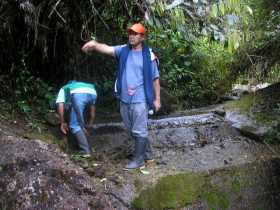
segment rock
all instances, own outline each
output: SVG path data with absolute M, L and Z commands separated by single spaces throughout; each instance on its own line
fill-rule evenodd
M 231 126 L 233 127 L 240 131 L 243 135 L 256 140 L 262 140 L 264 136 L 265 136 L 269 129 L 269 128 L 262 126 L 256 125 L 258 124 L 249 123 L 237 122 L 239 123 L 235 123 Z
M 92 209 L 92 206 L 98 206 L 93 209 L 113 209 L 106 194 L 102 193 L 96 194 L 95 185 L 89 176 L 79 167 L 73 164 L 70 159 L 60 154 L 62 153 L 55 145 L 48 145 L 38 140 L 27 140 L 12 136 L 8 137 L 0 133 L 0 164 L 2 168 L 0 172 L 0 205 L 6 209 L 13 210 L 19 209 L 24 210 L 30 209 L 43 210 L 49 209 L 56 210 L 69 210 L 76 209 L 85 210 Z
M 224 143 L 222 143 L 219 145 L 220 149 L 225 149 L 225 147 Z
M 269 83 L 260 83 L 262 84 L 258 84 L 250 87 L 251 91 L 256 92 L 258 90 L 260 90 L 266 88 L 272 84 Z
M 269 83 L 264 83 L 262 84 L 251 85 L 249 84 L 245 85 L 239 84 L 235 84 L 231 91 L 228 95 L 222 97 L 222 100 L 226 101 L 229 100 L 238 100 L 243 96 L 249 94 L 258 90 L 264 89 L 270 85 Z
M 239 111 L 228 111 L 226 114 L 226 120 L 232 124 L 231 126 L 236 129 L 243 135 L 252 139 L 258 140 L 262 140 L 265 135 L 266 135 L 270 128 L 262 125 L 257 124 L 257 123 L 247 116 L 238 112 Z
M 60 124 L 59 115 L 57 113 L 53 112 L 48 112 L 44 117 L 47 123 L 52 126 L 56 126 Z
M 249 85 L 245 85 L 238 84 L 234 85 L 234 86 L 231 92 L 232 96 L 236 96 L 240 98 L 240 97 L 249 93 L 250 91 L 250 87 Z
M 106 172 L 104 168 L 101 166 L 102 167 L 97 167 L 95 168 L 93 176 L 98 177 L 96 178 L 101 178 L 105 177 Z
M 205 139 L 199 139 L 199 143 L 201 147 L 204 147 L 207 143 L 208 145 L 208 141 Z
M 223 107 L 219 108 L 218 108 L 213 111 L 213 113 L 219 116 L 224 117 L 226 114 L 226 112 Z
M 221 99 L 223 101 L 238 100 L 241 98 L 237 96 L 233 96 L 227 95 L 229 96 L 222 96 Z

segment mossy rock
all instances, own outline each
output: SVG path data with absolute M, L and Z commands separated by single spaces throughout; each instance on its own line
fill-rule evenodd
M 147 189 L 141 192 L 140 196 L 134 200 L 133 204 L 134 208 L 139 209 L 155 209 L 176 208 L 191 203 L 197 198 L 197 194 L 199 189 L 203 186 L 203 178 L 199 176 L 195 176 L 191 174 L 177 174 L 179 175 L 169 176 L 163 177 L 155 186 Z
M 278 83 L 268 87 L 251 94 L 243 96 L 240 100 L 232 101 L 226 103 L 225 108 L 227 110 L 238 110 L 240 113 L 248 116 L 257 123 L 262 125 L 269 126 L 275 125 L 275 122 L 279 122 L 280 116 L 279 104 L 280 98 L 280 83 Z
M 142 191 L 139 196 L 134 200 L 132 204 L 135 209 L 147 209 L 151 210 L 170 209 L 175 209 L 189 205 L 201 199 L 201 198 L 208 203 L 211 208 L 227 209 L 229 205 L 229 201 L 228 197 L 217 188 L 213 187 L 210 182 L 208 177 L 202 174 L 187 173 L 183 174 L 172 175 L 161 178 L 157 184 L 153 187 L 148 188 Z
M 156 184 L 141 191 L 138 197 L 133 200 L 132 205 L 133 209 L 151 210 L 182 209 L 180 208 L 191 207 L 190 209 L 197 209 L 193 208 L 198 204 L 204 205 L 202 209 L 216 210 L 239 209 L 255 209 L 259 208 L 274 209 L 279 199 L 275 201 L 272 195 L 279 193 L 279 186 L 280 180 L 278 175 L 280 170 L 274 170 L 279 167 L 280 162 L 278 158 L 268 161 L 258 161 L 238 166 L 234 166 L 221 169 L 213 170 L 206 172 L 193 173 L 189 172 L 173 175 L 168 175 L 159 179 Z

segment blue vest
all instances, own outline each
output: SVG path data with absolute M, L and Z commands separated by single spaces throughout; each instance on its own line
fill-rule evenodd
M 147 102 L 149 106 L 149 108 L 153 108 L 154 107 L 153 103 L 155 98 L 154 91 L 153 81 L 152 66 L 151 56 L 149 48 L 145 45 L 144 44 L 142 49 L 143 63 L 143 68 L 144 88 L 145 94 Z M 117 85 L 116 89 L 118 98 L 121 94 L 121 84 L 123 73 L 126 67 L 126 63 L 131 47 L 130 45 L 125 45 L 127 46 L 123 47 L 120 53 L 119 59 L 118 62 L 118 66 Z

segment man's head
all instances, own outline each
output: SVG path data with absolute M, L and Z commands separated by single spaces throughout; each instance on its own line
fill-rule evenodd
M 145 40 L 145 36 L 147 32 L 146 28 L 140 23 L 135 23 L 137 24 L 134 24 L 130 27 L 128 29 L 129 45 L 130 44 L 134 47 L 139 45 L 140 44 Z

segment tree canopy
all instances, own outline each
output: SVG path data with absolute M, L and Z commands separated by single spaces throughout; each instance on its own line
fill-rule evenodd
M 142 22 L 148 27 L 149 31 L 148 43 L 153 47 L 161 62 L 161 78 L 164 87 L 182 103 L 185 107 L 200 106 L 218 101 L 220 96 L 230 89 L 232 83 L 238 78 L 249 78 L 253 77 L 259 80 L 272 79 L 275 83 L 279 78 L 279 39 L 280 5 L 278 1 L 252 0 L 212 0 L 176 0 L 172 1 L 164 0 L 147 0 L 119 1 L 115 0 L 95 1 L 91 0 L 82 2 L 75 0 L 71 1 L 53 0 L 3 0 L 0 4 L 0 62 L 1 70 L 0 85 L 3 90 L 1 98 L 11 94 L 16 102 L 21 101 L 26 105 L 40 101 L 51 100 L 55 89 L 70 79 L 81 79 L 95 82 L 103 99 L 110 98 L 116 72 L 116 66 L 115 61 L 103 56 L 95 54 L 89 56 L 82 53 L 80 49 L 83 43 L 93 38 L 112 45 L 126 43 L 126 27 L 133 22 Z

